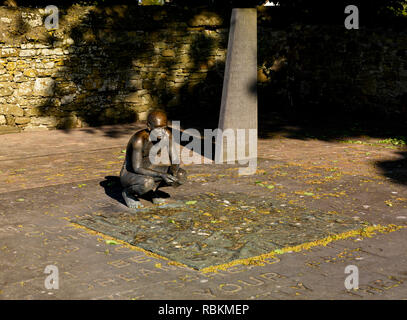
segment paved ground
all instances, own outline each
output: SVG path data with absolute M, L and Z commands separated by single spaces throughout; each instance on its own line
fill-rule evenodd
M 309 242 L 256 260 L 245 260 L 207 272 L 199 271 L 183 266 L 70 222 L 112 208 L 126 210 L 111 183 L 118 174 L 123 158 L 123 149 L 136 126 L 127 125 L 67 131 L 37 132 L 0 135 L 0 298 L 7 299 L 297 299 L 407 299 L 407 252 L 405 248 L 407 237 L 407 201 L 405 150 L 388 144 L 377 143 L 377 139 L 349 138 L 346 143 L 313 139 L 287 138 L 283 131 L 269 139 L 259 141 L 259 169 L 254 177 L 237 177 L 236 167 L 209 166 L 209 171 L 202 165 L 191 165 L 186 167 L 190 174 L 187 184 L 175 190 L 167 190 L 176 199 L 185 199 L 197 193 L 223 194 L 230 191 L 263 196 L 280 207 L 283 212 L 291 206 L 316 210 L 368 223 L 372 228 L 367 231 Z M 47 265 L 56 265 L 59 271 L 59 290 L 47 290 L 43 283 L 47 276 L 44 272 Z M 346 290 L 344 284 L 346 276 L 345 267 L 349 265 L 356 265 L 359 271 L 359 290 Z

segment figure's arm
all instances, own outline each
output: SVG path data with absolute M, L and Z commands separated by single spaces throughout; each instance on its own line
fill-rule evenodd
M 141 138 L 138 139 L 137 139 L 133 142 L 132 161 L 132 165 L 134 172 L 134 173 L 154 177 L 161 177 L 160 173 L 157 171 L 151 169 L 145 168 L 142 167 L 143 158 L 142 155 L 143 142 Z
M 136 139 L 133 143 L 132 161 L 132 165 L 134 172 L 134 173 L 149 176 L 155 178 L 160 178 L 164 179 L 167 183 L 170 182 L 175 181 L 176 178 L 168 174 L 154 170 L 149 168 L 145 168 L 142 166 L 143 162 L 143 155 L 142 153 L 143 143 L 142 139 Z

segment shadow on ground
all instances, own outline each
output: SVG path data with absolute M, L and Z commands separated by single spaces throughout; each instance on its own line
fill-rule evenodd
M 400 155 L 400 159 L 396 160 L 388 161 L 384 161 L 376 163 L 382 171 L 383 175 L 390 178 L 394 182 L 407 185 L 407 151 L 401 151 L 396 153 Z
M 265 112 L 259 109 L 259 137 L 265 139 L 272 138 L 281 133 L 288 138 L 304 140 L 311 139 L 317 139 L 325 141 L 336 141 L 346 138 L 369 137 L 373 138 L 392 139 L 395 143 L 397 139 L 401 145 L 407 144 L 407 137 L 406 133 L 407 121 L 391 119 L 366 118 L 348 115 L 340 117 L 335 115 L 329 116 L 307 115 L 299 111 L 297 114 L 288 114 L 284 110 L 280 110 L 272 112 Z
M 119 202 L 124 205 L 125 205 L 124 198 L 123 200 L 122 193 L 122 189 L 123 189 L 120 182 L 120 177 L 118 176 L 106 176 L 104 180 L 100 182 L 100 186 L 102 186 L 107 196 Z

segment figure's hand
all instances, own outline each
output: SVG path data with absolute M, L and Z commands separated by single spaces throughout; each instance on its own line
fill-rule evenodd
M 171 184 L 178 181 L 178 179 L 174 176 L 170 174 L 165 173 L 160 176 L 164 179 L 163 180 L 168 184 Z

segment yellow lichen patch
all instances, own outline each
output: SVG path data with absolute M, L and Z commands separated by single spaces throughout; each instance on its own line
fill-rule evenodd
M 307 180 L 309 181 L 305 181 L 305 183 L 310 184 L 322 184 L 326 182 L 327 181 L 315 180 Z
M 334 211 L 327 211 L 327 214 L 338 214 L 338 212 Z
M 201 270 L 202 273 L 216 272 L 221 270 L 225 271 L 230 268 L 237 265 L 254 265 L 265 266 L 265 259 L 275 258 L 276 255 L 283 254 L 289 252 L 299 252 L 304 250 L 308 250 L 316 246 L 325 246 L 333 241 L 342 240 L 352 237 L 371 237 L 378 233 L 389 233 L 406 227 L 400 226 L 389 224 L 391 225 L 383 226 L 379 225 L 366 227 L 361 229 L 348 231 L 340 234 L 329 236 L 325 238 L 291 247 L 287 247 L 273 251 L 269 253 L 249 258 L 236 260 L 230 262 L 225 264 L 214 266 L 207 267 Z
M 190 175 L 186 178 L 190 179 L 198 177 L 209 177 L 213 175 L 211 174 L 193 174 L 195 175 Z

